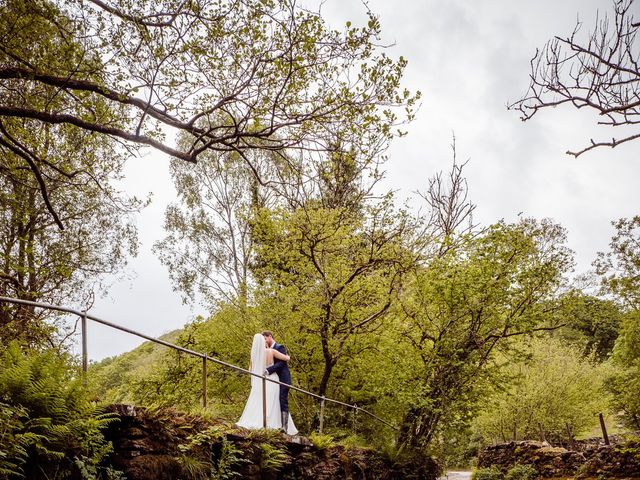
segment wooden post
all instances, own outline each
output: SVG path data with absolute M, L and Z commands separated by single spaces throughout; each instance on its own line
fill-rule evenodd
M 547 442 L 544 430 L 542 425 L 539 421 L 538 425 L 540 436 L 540 440 L 543 442 Z
M 575 450 L 575 445 L 573 437 L 573 435 L 571 427 L 569 423 L 566 423 L 566 427 L 568 436 L 569 445 L 572 450 Z
M 606 445 L 610 445 L 610 441 L 607 432 L 606 427 L 602 413 L 599 413 L 600 426 L 601 426 L 604 441 Z
M 325 398 L 326 397 L 322 396 L 320 404 L 320 408 L 319 429 L 319 433 L 322 434 L 323 432 L 324 414 L 325 402 Z
M 202 361 L 202 404 L 203 408 L 207 408 L 207 357 L 203 354 Z
M 262 382 L 262 391 L 263 423 L 263 428 L 267 429 L 267 415 L 266 394 L 266 377 L 263 373 Z
M 87 377 L 88 367 L 88 358 L 87 335 L 87 319 L 86 312 L 83 312 L 81 319 L 82 343 L 82 368 L 83 384 L 86 388 L 88 383 Z

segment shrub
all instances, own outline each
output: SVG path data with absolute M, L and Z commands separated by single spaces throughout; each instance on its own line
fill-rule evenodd
M 115 417 L 102 413 L 100 408 L 90 401 L 78 375 L 78 369 L 69 356 L 53 350 L 36 351 L 32 350 L 23 351 L 17 342 L 12 342 L 0 354 L 0 453 L 0 476 L 8 478 L 62 478 L 72 473 L 77 476 L 85 472 L 95 477 L 104 477 L 106 470 L 100 465 L 111 450 L 111 445 L 105 441 L 101 431 Z
M 493 466 L 488 468 L 481 468 L 474 471 L 472 475 L 472 480 L 504 480 L 504 475 L 497 467 Z
M 529 465 L 516 465 L 508 471 L 505 477 L 505 480 L 536 480 L 539 476 L 537 470 L 533 466 Z

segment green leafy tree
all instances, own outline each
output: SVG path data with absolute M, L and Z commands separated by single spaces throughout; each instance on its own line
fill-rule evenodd
M 63 123 L 40 122 L 32 118 L 0 114 L 0 294 L 24 299 L 89 307 L 96 292 L 106 290 L 102 281 L 107 274 L 119 273 L 130 255 L 135 255 L 137 248 L 137 233 L 132 216 L 146 203 L 126 196 L 113 187 L 113 182 L 121 178 L 123 165 L 123 150 L 107 137 Z M 15 63 L 24 66 L 45 65 L 54 70 L 62 64 L 86 67 L 98 64 L 95 55 L 88 53 L 79 38 L 67 37 L 63 43 L 60 36 L 76 27 L 50 3 L 11 1 L 0 12 L 0 33 L 2 48 L 3 68 Z M 67 330 L 56 331 L 46 319 L 54 318 L 51 313 L 30 307 L 3 305 L 0 311 L 0 339 L 20 338 L 31 344 L 64 340 Z M 63 112 L 68 106 L 58 87 L 44 82 L 25 81 L 19 84 L 4 77 L 0 89 L 0 103 L 10 103 L 16 107 Z M 103 99 L 78 93 L 75 100 L 101 121 L 111 122 L 121 112 Z
M 421 448 L 429 445 L 442 425 L 458 418 L 464 421 L 472 411 L 484 379 L 491 373 L 495 353 L 509 346 L 509 339 L 545 328 L 538 326 L 539 320 L 529 312 L 539 302 L 548 298 L 558 286 L 562 275 L 572 264 L 571 253 L 564 247 L 565 235 L 561 227 L 548 221 L 537 222 L 529 219 L 513 224 L 497 223 L 481 234 L 472 235 L 419 269 L 407 280 L 399 298 L 403 327 L 398 342 L 404 355 L 410 355 L 414 360 L 410 405 L 403 418 L 400 441 L 408 446 Z
M 573 289 L 550 302 L 541 306 L 540 315 L 552 326 L 562 327 L 552 333 L 581 349 L 584 356 L 595 355 L 596 359 L 602 361 L 607 359 L 613 350 L 620 326 L 621 319 L 623 314 L 620 306 L 613 301 L 586 294 L 579 290 Z
M 635 310 L 626 314 L 623 318 L 619 336 L 614 349 L 613 362 L 618 368 L 608 381 L 608 385 L 613 394 L 613 403 L 623 415 L 623 420 L 632 428 L 636 429 L 640 428 L 640 311 Z
M 358 338 L 371 337 L 384 325 L 406 264 L 406 251 L 402 245 L 403 233 L 407 227 L 406 219 L 391 207 L 389 198 L 377 205 L 369 205 L 360 214 L 344 209 L 326 209 L 309 205 L 291 212 L 286 210 L 261 210 L 255 222 L 254 229 L 257 245 L 255 276 L 258 283 L 256 294 L 266 322 L 295 342 L 294 346 L 299 349 L 295 356 L 308 364 L 302 370 L 311 369 L 316 365 L 321 365 L 321 374 L 309 386 L 321 396 L 328 392 L 330 379 L 336 366 L 357 354 L 366 344 L 358 346 Z
M 54 165 L 60 172 L 49 176 L 49 198 L 57 203 L 59 216 L 66 224 L 66 230 L 60 230 L 47 213 L 36 180 L 25 171 L 18 156 L 0 147 L 4 167 L 0 173 L 0 295 L 55 304 L 75 304 L 87 308 L 91 305 L 95 294 L 107 288 L 103 281 L 107 274 L 115 274 L 121 271 L 130 255 L 137 253 L 137 231 L 133 222 L 133 214 L 144 206 L 144 202 L 125 196 L 110 186 L 110 182 L 118 178 L 121 162 L 115 158 L 115 153 L 101 139 L 91 138 L 84 133 L 77 137 L 71 132 L 57 131 L 58 135 L 71 134 L 65 141 L 59 139 L 55 147 L 39 146 L 40 156 Z M 25 306 L 14 306 L 6 304 L 0 308 L 0 337 L 6 341 L 11 338 L 22 338 L 31 344 L 53 340 L 57 336 L 52 324 L 43 321 L 56 317 L 52 313 Z M 67 329 L 61 328 L 58 333 L 63 334 Z
M 154 245 L 154 250 L 167 267 L 175 289 L 181 293 L 185 301 L 194 301 L 197 294 L 205 305 L 214 310 L 220 303 L 233 303 L 245 309 L 249 302 L 251 277 L 250 264 L 254 250 L 250 221 L 255 209 L 267 206 L 272 203 L 270 190 L 260 187 L 251 171 L 239 156 L 234 154 L 207 154 L 204 161 L 195 166 L 176 161 L 171 162 L 171 173 L 177 190 L 180 203 L 171 204 L 167 209 L 165 219 L 166 238 Z
M 606 253 L 599 253 L 595 262 L 596 272 L 602 276 L 603 285 L 608 291 L 621 299 L 628 308 L 640 309 L 640 215 L 627 219 L 623 218 L 613 222 L 616 232 L 610 243 L 610 251 Z
M 627 424 L 634 428 L 640 428 L 640 381 L 640 352 L 637 347 L 640 335 L 640 215 L 628 219 L 622 218 L 612 224 L 617 230 L 610 243 L 610 251 L 606 253 L 599 253 L 595 262 L 596 270 L 601 276 L 604 289 L 621 300 L 626 310 L 622 320 L 618 338 L 615 345 L 612 360 L 618 370 L 610 379 L 609 386 L 614 395 L 614 402 Z

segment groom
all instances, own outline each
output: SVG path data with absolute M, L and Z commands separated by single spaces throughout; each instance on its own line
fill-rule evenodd
M 274 364 L 270 366 L 266 370 L 267 374 L 277 373 L 280 381 L 287 384 L 291 384 L 291 376 L 287 362 L 281 360 L 275 359 Z M 280 385 L 280 395 L 279 393 L 282 427 L 286 434 L 288 430 L 289 409 L 288 406 L 288 400 L 289 388 L 283 385 Z M 261 333 L 265 338 L 267 346 L 276 350 L 283 354 L 287 355 L 286 349 L 283 345 L 276 343 L 271 331 L 265 331 Z

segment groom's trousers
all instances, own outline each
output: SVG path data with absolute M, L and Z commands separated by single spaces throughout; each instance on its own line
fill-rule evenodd
M 280 401 L 280 410 L 283 412 L 288 412 L 289 410 L 288 403 L 289 387 L 283 386 L 285 385 L 280 385 L 279 397 Z M 289 381 L 286 383 L 290 383 L 290 379 Z M 286 380 L 282 380 L 283 382 Z

